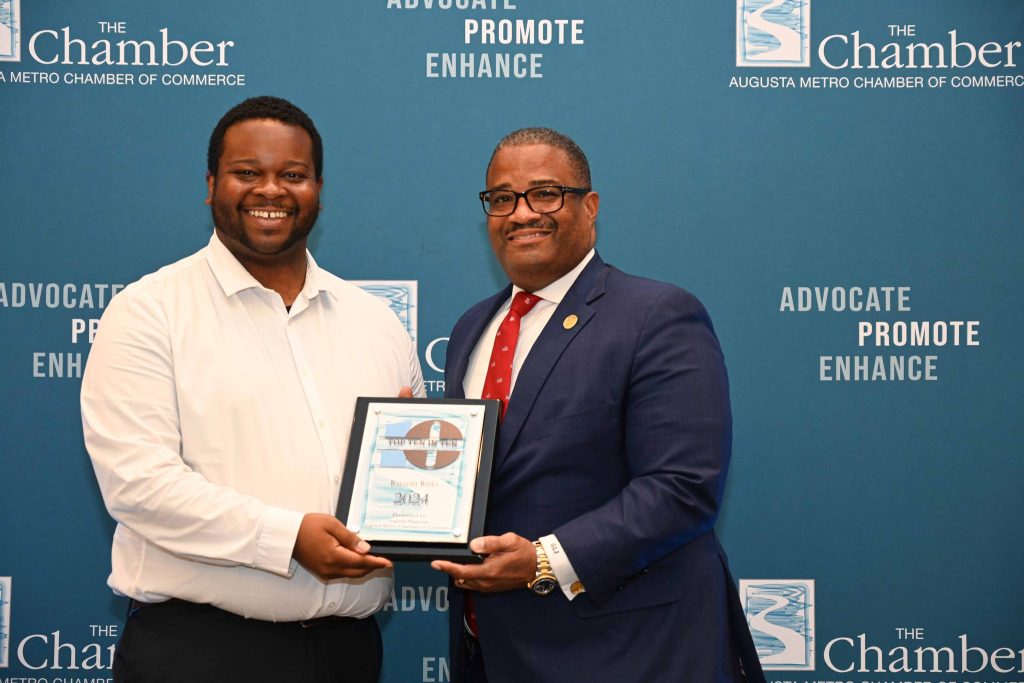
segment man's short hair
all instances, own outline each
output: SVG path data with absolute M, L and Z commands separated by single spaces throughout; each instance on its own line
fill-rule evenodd
M 225 133 L 230 126 L 243 121 L 254 119 L 267 119 L 276 120 L 286 124 L 302 127 L 309 135 L 311 139 L 316 180 L 321 179 L 323 162 L 322 140 L 311 118 L 302 110 L 287 100 L 271 96 L 259 96 L 247 99 L 230 109 L 219 121 L 211 134 L 208 150 L 208 172 L 212 175 L 216 176 L 220 158 L 223 152 L 223 144 Z
M 583 151 L 575 141 L 560 132 L 544 127 L 529 127 L 513 131 L 504 136 L 499 142 L 492 153 L 487 169 L 488 173 L 495 154 L 501 149 L 507 147 L 541 144 L 547 145 L 564 151 L 568 157 L 573 171 L 576 177 L 575 182 L 586 188 L 591 188 L 591 179 L 589 163 Z

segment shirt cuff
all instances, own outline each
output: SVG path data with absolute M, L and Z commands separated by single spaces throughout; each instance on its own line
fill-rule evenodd
M 554 574 L 564 595 L 571 601 L 578 595 L 585 592 L 585 589 L 565 552 L 562 548 L 556 536 L 552 534 L 540 538 L 539 541 L 544 549 Z
M 269 508 L 264 516 L 256 547 L 255 567 L 285 577 L 291 577 L 295 570 L 295 564 L 292 560 L 292 555 L 299 530 L 304 514 L 299 512 L 277 508 Z

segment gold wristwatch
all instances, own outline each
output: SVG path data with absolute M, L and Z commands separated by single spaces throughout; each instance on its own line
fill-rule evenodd
M 558 584 L 542 544 L 538 541 L 534 543 L 536 551 L 537 565 L 535 577 L 527 584 L 527 588 L 537 595 L 544 596 L 552 593 Z

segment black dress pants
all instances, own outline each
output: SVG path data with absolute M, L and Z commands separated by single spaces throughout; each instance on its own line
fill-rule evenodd
M 375 619 L 330 618 L 308 622 L 271 622 L 245 618 L 208 605 L 172 600 L 164 603 L 148 604 L 133 603 L 114 657 L 113 677 L 116 682 L 137 683 L 263 682 L 288 683 L 377 683 L 383 658 L 380 631 Z

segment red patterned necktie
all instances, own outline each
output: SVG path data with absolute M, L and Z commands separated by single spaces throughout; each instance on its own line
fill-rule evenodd
M 501 323 L 497 331 L 486 375 L 481 398 L 486 399 L 498 398 L 502 403 L 501 417 L 504 416 L 511 393 L 511 380 L 515 351 L 519 335 L 521 318 L 526 315 L 541 299 L 532 293 L 521 291 L 514 296 L 509 312 Z
M 488 399 L 496 398 L 501 400 L 502 408 L 500 416 L 503 419 L 511 393 L 511 380 L 515 351 L 519 335 L 521 318 L 526 315 L 541 299 L 530 292 L 520 291 L 514 297 L 509 312 L 501 323 L 497 331 L 486 375 L 481 398 Z M 474 637 L 478 637 L 477 623 L 473 593 L 468 590 L 465 595 L 465 620 L 467 628 Z

